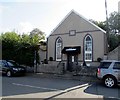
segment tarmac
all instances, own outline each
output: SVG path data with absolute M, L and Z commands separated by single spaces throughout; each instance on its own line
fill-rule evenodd
M 25 75 L 32 77 L 30 76 L 37 78 L 41 77 L 46 78 L 53 78 L 66 79 L 73 80 L 77 80 L 85 82 L 98 82 L 101 80 L 97 80 L 99 79 L 95 76 L 83 75 L 77 75 L 69 73 L 61 74 L 47 73 L 28 73 Z

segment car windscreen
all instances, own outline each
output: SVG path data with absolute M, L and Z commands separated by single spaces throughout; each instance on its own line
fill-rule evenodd
M 17 68 L 18 64 L 17 63 L 8 61 L 9 62 L 7 62 L 9 66 L 16 66 Z
M 2 65 L 2 61 L 0 61 L 0 68 L 1 70 L 3 63 Z

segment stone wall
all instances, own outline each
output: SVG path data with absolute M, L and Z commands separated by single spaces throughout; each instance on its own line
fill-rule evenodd
M 66 62 L 62 61 L 63 62 L 49 61 L 48 64 L 42 64 L 38 65 L 37 70 L 37 72 L 44 73 L 59 74 L 67 74 L 68 72 L 66 66 Z M 74 74 L 79 75 L 83 75 L 86 76 L 84 75 L 91 76 L 95 76 L 96 74 L 97 66 L 91 66 L 91 65 L 87 67 L 82 66 L 80 62 L 78 65 L 74 65 L 74 68 L 72 72 L 69 72 L 74 75 Z M 98 64 L 97 62 L 96 64 Z
M 59 62 L 53 61 L 49 61 L 48 64 L 42 64 L 38 65 L 37 70 L 37 72 L 45 73 L 58 74 L 63 74 L 64 66 L 65 65 Z
M 87 67 L 81 66 L 81 68 L 77 74 L 79 75 L 86 76 L 96 76 L 97 72 L 97 67 L 93 66 Z

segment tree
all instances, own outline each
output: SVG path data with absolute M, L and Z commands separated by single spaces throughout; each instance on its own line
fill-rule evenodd
M 31 31 L 29 37 L 30 35 L 30 38 L 32 46 L 34 53 L 34 60 L 37 62 L 35 63 L 39 63 L 39 55 L 38 57 L 39 44 L 42 42 L 40 41 L 45 39 L 45 34 L 37 28 L 36 28 Z
M 120 13 L 114 12 L 112 13 L 111 13 L 109 18 L 108 18 L 109 32 L 113 34 L 117 34 L 120 33 Z
M 31 43 L 35 44 L 39 44 L 41 40 L 44 40 L 45 38 L 45 34 L 37 28 L 33 29 L 30 33 L 30 35 L 29 35 L 31 39 Z
M 2 58 L 5 59 L 11 59 L 15 60 L 15 54 L 16 56 L 15 51 L 18 47 L 18 43 L 20 42 L 20 36 L 18 35 L 14 32 L 6 32 L 5 34 L 1 34 L 2 39 L 1 37 L 2 41 Z
M 42 33 L 37 33 L 32 35 L 32 38 L 30 35 L 26 34 L 24 34 L 21 36 L 14 32 L 8 32 L 0 34 L 0 40 L 2 43 L 2 59 L 3 59 L 10 60 L 8 59 L 14 60 L 20 64 L 23 64 L 29 66 L 33 66 L 34 64 L 34 55 L 36 50 L 36 53 L 39 49 L 39 42 L 43 39 L 45 39 L 45 37 L 44 33 L 40 31 Z M 37 63 L 39 63 L 39 57 L 37 52 L 36 55 Z
M 109 47 L 110 45 L 109 51 L 111 51 L 115 49 L 120 43 L 120 36 L 116 34 L 110 34 L 109 37 Z
M 95 21 L 91 19 L 88 21 L 90 21 L 95 24 L 99 27 L 106 31 L 106 21 Z
M 108 27 L 106 25 L 107 22 L 105 21 L 95 21 L 91 19 L 90 21 L 95 24 L 101 28 L 106 31 L 107 29 L 108 28 L 110 34 L 116 34 L 120 33 L 120 13 L 114 12 L 112 12 L 109 17 L 108 20 Z
M 108 22 L 104 21 L 102 22 L 103 21 L 100 22 L 92 20 L 89 20 L 101 28 L 106 31 L 108 30 L 108 35 L 109 33 L 108 39 L 109 37 L 108 41 L 109 47 L 109 51 L 111 51 L 117 47 L 119 44 L 120 46 L 120 34 L 119 36 L 120 32 L 120 13 L 114 12 L 112 12 L 109 17 L 108 20 Z M 107 26 L 106 22 L 107 23 L 108 23 L 108 28 Z
M 120 30 L 120 13 L 114 12 L 112 12 L 109 17 L 108 20 L 108 26 L 109 38 L 109 42 L 108 40 L 110 48 L 108 49 L 111 51 L 117 47 L 119 44 L 120 46 L 120 34 L 119 36 Z

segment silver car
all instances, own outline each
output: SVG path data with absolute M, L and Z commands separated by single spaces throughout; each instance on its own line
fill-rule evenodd
M 105 86 L 109 87 L 113 87 L 117 85 L 119 82 L 120 84 L 120 61 L 112 60 L 103 60 L 105 61 L 101 61 L 100 66 L 98 68 L 97 73 L 97 77 L 100 79 L 104 82 Z

